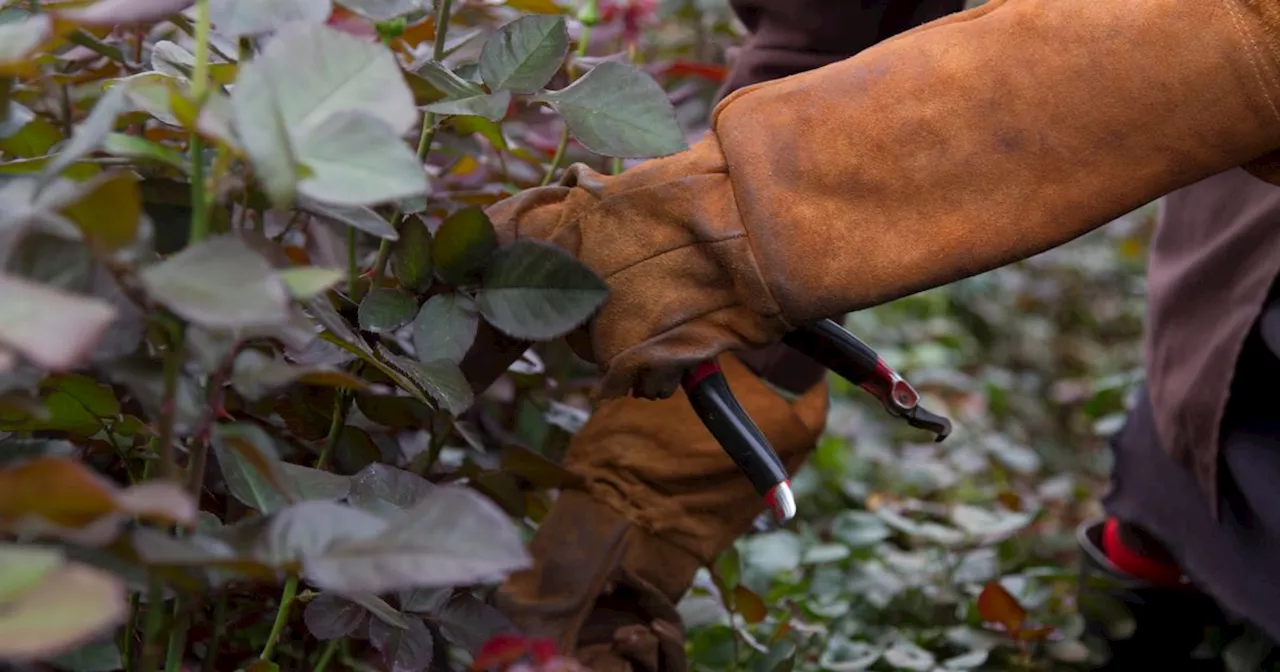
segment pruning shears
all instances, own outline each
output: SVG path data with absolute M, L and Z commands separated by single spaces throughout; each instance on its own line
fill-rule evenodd
M 717 362 L 707 361 L 685 375 L 682 386 L 699 417 L 769 506 L 778 522 L 785 523 L 795 516 L 797 508 L 786 469 L 763 433 L 736 400 Z M 932 432 L 939 443 L 952 432 L 949 418 L 931 412 L 920 405 L 920 396 L 913 386 L 883 360 L 875 351 L 834 321 L 827 319 L 804 326 L 783 336 L 783 342 L 876 397 L 887 412 L 912 426 Z

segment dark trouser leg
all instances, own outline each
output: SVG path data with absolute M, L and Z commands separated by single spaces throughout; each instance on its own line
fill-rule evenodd
M 1100 658 L 1096 669 L 1116 672 L 1149 669 L 1176 670 L 1188 672 L 1216 672 L 1226 670 L 1212 640 L 1226 625 L 1225 619 L 1213 600 L 1190 585 L 1179 581 L 1178 572 L 1159 543 L 1139 528 L 1110 518 L 1083 525 L 1078 532 L 1078 540 L 1082 549 L 1079 609 L 1086 622 L 1087 642 Z

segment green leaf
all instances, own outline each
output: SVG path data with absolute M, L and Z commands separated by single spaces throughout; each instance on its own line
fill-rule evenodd
M 506 138 L 503 134 L 501 125 L 480 117 L 471 116 L 469 117 L 451 117 L 444 122 L 452 131 L 460 136 L 468 136 L 474 134 L 479 134 L 491 143 L 497 149 L 501 151 L 510 151 L 510 146 Z
M 400 591 L 398 598 L 398 603 L 404 612 L 430 616 L 437 615 L 439 611 L 454 593 L 454 589 L 450 587 L 444 588 L 422 588 Z
M 86 376 L 75 374 L 68 374 L 63 376 L 59 376 L 49 381 L 56 389 L 72 398 L 87 411 L 98 418 L 113 418 L 121 413 L 120 405 L 111 387 Z
M 41 366 L 49 369 L 66 370 L 78 366 L 91 356 L 93 349 L 116 319 L 117 311 L 112 305 L 99 299 L 69 293 L 0 272 L 0 346 L 11 348 Z
M 564 119 L 571 133 L 589 150 L 607 156 L 629 158 L 651 158 L 675 154 L 688 148 L 671 103 L 661 86 L 646 74 L 634 67 L 620 62 L 607 61 L 598 65 L 582 77 L 563 89 L 541 94 L 533 99 L 551 104 Z
M 388 523 L 376 515 L 345 505 L 329 501 L 317 500 L 298 503 L 281 510 L 271 517 L 262 536 L 256 542 L 255 556 L 265 561 L 279 566 L 301 564 L 307 576 L 306 566 L 310 560 L 323 557 L 336 544 L 344 541 L 351 542 L 375 538 L 388 529 Z M 308 576 L 308 581 L 326 590 L 341 592 L 356 592 L 360 587 L 352 587 L 348 590 L 332 585 L 319 585 Z
M 434 400 L 455 416 L 465 411 L 474 401 L 474 393 L 459 366 L 454 362 L 443 360 L 420 362 L 391 352 L 379 343 L 379 353 L 405 374 Z
M 307 384 L 358 390 L 368 389 L 368 382 L 351 374 L 322 365 L 313 366 L 293 365 L 252 349 L 246 349 L 238 354 L 233 364 L 231 382 L 234 388 L 250 401 L 257 401 L 282 388 L 296 382 Z
M 415 298 L 411 295 L 399 290 L 384 288 L 378 288 L 369 293 L 361 302 L 358 309 L 358 318 L 361 329 L 375 333 L 383 333 L 397 330 L 412 320 L 418 308 Z
M 365 508 L 374 506 L 376 502 L 385 502 L 401 509 L 411 508 L 432 493 L 437 486 L 414 473 L 384 464 L 377 463 L 369 465 L 351 477 L 351 490 L 347 500 L 354 506 Z
M 308 300 L 322 293 L 345 278 L 345 272 L 339 269 L 319 267 L 306 266 L 285 269 L 278 271 L 277 275 L 284 283 L 293 297 L 302 300 Z
M 415 68 L 416 72 L 424 78 L 431 85 L 445 94 L 446 98 L 453 99 L 466 98 L 482 95 L 486 92 L 477 85 L 462 78 L 450 70 L 444 65 L 434 60 L 427 60 Z
M 430 298 L 422 307 L 413 321 L 413 342 L 418 361 L 444 360 L 454 362 L 461 362 L 475 340 L 479 322 L 479 316 L 474 302 L 460 294 L 439 294 Z
M 0 24 L 0 78 L 33 70 L 35 66 L 30 62 L 40 49 L 54 37 L 54 24 L 49 14 L 39 13 L 21 18 L 15 21 Z
M 828 641 L 818 663 L 822 670 L 829 670 L 833 672 L 853 672 L 867 669 L 881 657 L 882 650 L 862 641 L 852 641 L 842 636 L 833 636 Z
M 386 219 L 370 208 L 362 206 L 348 206 L 324 203 L 302 197 L 299 201 L 299 208 L 326 219 L 366 232 L 379 238 L 393 241 L 399 239 L 399 235 Z
M 39 157 L 48 154 L 62 137 L 57 128 L 47 120 L 37 116 L 28 108 L 14 101 L 9 101 L 9 120 L 0 124 L 0 150 L 14 157 L 23 158 Z
M 495 94 L 487 94 L 457 99 L 450 99 L 430 104 L 424 107 L 425 111 L 442 115 L 461 116 L 478 116 L 493 122 L 501 121 L 506 115 L 511 101 L 511 93 L 507 91 L 501 91 Z
M 113 639 L 108 637 L 100 639 L 58 656 L 49 662 L 55 667 L 66 672 L 113 672 L 124 668 L 123 662 L 119 648 Z
M 607 285 L 587 267 L 559 248 L 533 240 L 522 239 L 503 247 L 495 253 L 485 272 L 482 287 L 477 297 L 478 308 L 487 321 L 508 335 L 527 340 L 548 340 L 562 336 L 585 322 L 607 298 L 609 291 Z
M 423 0 L 341 0 L 337 3 L 374 22 L 388 21 L 418 11 L 431 5 Z
M 218 34 L 231 38 L 258 35 L 271 32 L 289 23 L 297 22 L 316 24 L 325 23 L 332 10 L 332 0 L 272 0 L 268 3 L 257 0 L 208 0 L 211 19 Z
M 389 672 L 413 672 L 430 667 L 434 650 L 434 641 L 422 618 L 409 618 L 407 629 L 398 629 L 380 620 L 371 621 L 369 625 L 369 638 L 374 647 L 381 653 L 385 667 Z
M 116 251 L 132 243 L 136 238 L 142 213 L 142 198 L 137 176 L 132 171 L 114 171 L 101 174 L 82 185 L 82 189 L 71 202 L 61 208 L 61 213 L 77 225 L 85 236 L 97 246 L 106 251 Z
M 932 653 L 909 641 L 898 641 L 883 652 L 883 660 L 897 669 L 924 672 L 934 669 L 936 660 Z
M 351 482 L 349 477 L 301 465 L 285 462 L 281 464 L 283 476 L 297 496 L 300 501 L 322 500 L 335 501 L 346 498 L 350 492 Z
M 419 293 L 427 291 L 432 284 L 434 269 L 431 254 L 432 236 L 425 224 L 418 217 L 409 217 L 403 223 L 400 233 L 400 238 L 393 247 L 391 254 L 392 270 L 399 283 L 407 290 Z
M 240 68 L 231 98 L 235 125 L 258 173 L 277 205 L 286 205 L 292 201 L 294 182 L 298 191 L 314 200 L 345 205 L 368 205 L 427 194 L 427 176 L 413 151 L 401 139 L 419 117 L 411 93 L 389 48 L 320 24 L 292 23 L 279 30 L 260 56 Z
M 87 118 L 76 127 L 70 139 L 40 173 L 38 189 L 42 189 L 69 166 L 98 148 L 112 130 L 119 115 L 127 109 L 126 86 L 115 86 L 107 90 L 95 105 Z
M 303 613 L 304 621 L 309 632 L 318 639 L 323 641 L 337 639 L 348 636 L 367 623 L 369 613 L 361 606 L 334 593 L 323 593 L 308 603 Z
M 102 149 L 105 153 L 118 157 L 138 160 L 143 159 L 153 160 L 177 169 L 185 173 L 191 169 L 184 156 L 168 147 L 141 137 L 119 133 L 109 133 L 102 143 Z
M 270 326 L 282 323 L 288 319 L 289 290 L 269 262 L 233 233 L 204 240 L 186 248 L 166 260 L 143 269 L 140 278 L 143 286 L 151 296 L 174 312 L 192 322 L 211 328 L 242 328 Z
M 39 580 L 28 583 L 27 588 L 0 603 L 0 659 L 12 664 L 31 662 L 60 655 L 100 637 L 122 622 L 127 613 L 126 586 L 120 577 L 102 570 L 78 563 L 59 562 L 58 567 L 46 570 Z M 43 564 L 48 559 L 43 556 L 33 560 L 31 555 L 12 550 L 14 545 L 4 544 L 6 551 L 0 555 L 0 577 L 24 571 L 30 576 L 30 570 L 22 570 L 33 562 Z
M 529 15 L 517 19 L 505 25 L 488 38 L 483 47 L 479 63 L 482 79 L 492 91 L 509 91 L 522 94 L 536 93 L 545 86 L 560 67 L 568 52 L 569 38 L 566 23 L 562 16 L 542 15 Z
M 301 179 L 297 147 L 289 132 L 288 123 L 275 100 L 275 83 L 271 78 L 271 73 L 258 61 L 252 61 L 239 69 L 234 88 L 230 96 L 230 105 L 233 114 L 232 125 L 252 165 L 256 177 L 274 206 L 285 208 L 291 206 L 297 198 L 298 183 Z
M 0 566 L 4 571 L 0 573 L 0 604 L 17 597 L 20 593 L 41 583 L 45 577 L 62 566 L 64 559 L 63 554 L 55 549 L 33 546 L 20 546 L 13 544 L 0 544 Z
M 492 223 L 480 207 L 471 206 L 459 210 L 444 220 L 435 235 L 431 252 L 437 275 L 445 282 L 452 285 L 462 285 L 478 280 L 486 262 L 497 248 L 497 238 Z
M 400 134 L 384 122 L 363 111 L 339 111 L 323 121 L 299 146 L 299 159 L 309 171 L 309 176 L 298 184 L 300 192 L 312 198 L 338 204 L 365 205 L 423 196 L 429 193 L 426 172 L 414 152 L 403 140 Z
M 850 510 L 838 513 L 832 522 L 831 533 L 838 540 L 852 548 L 866 548 L 871 547 L 887 539 L 891 534 L 891 530 L 879 517 L 871 512 Z
M 66 9 L 61 12 L 64 18 L 85 25 L 110 27 L 119 24 L 150 23 L 159 21 L 184 10 L 192 4 L 191 0 L 101 0 L 86 6 L 70 9 Z
M 516 630 L 515 626 L 499 610 L 467 592 L 460 592 L 442 606 L 436 615 L 442 633 L 447 640 L 475 655 L 494 636 Z
M 359 591 L 348 595 L 352 600 L 363 607 L 379 620 L 386 624 L 399 629 L 406 629 L 410 627 L 408 619 L 388 603 L 379 597 L 369 592 Z
M 530 561 L 519 531 L 505 514 L 489 500 L 465 487 L 439 486 L 412 508 L 408 509 L 392 526 L 376 536 L 356 541 L 336 541 L 321 554 L 303 558 L 303 565 L 309 581 L 323 590 L 366 591 L 377 594 L 409 588 L 457 585 L 497 581 L 510 572 L 529 567 Z
M 281 493 L 287 488 L 282 465 L 274 442 L 268 434 L 258 426 L 247 423 L 215 424 L 210 439 L 228 489 L 234 497 L 242 503 L 265 514 L 269 514 L 279 510 L 296 497 L 293 492 Z

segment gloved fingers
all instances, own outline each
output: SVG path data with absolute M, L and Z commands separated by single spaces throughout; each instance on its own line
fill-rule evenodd
M 754 320 L 749 330 L 740 329 L 744 322 L 740 307 L 712 311 L 678 325 L 610 357 L 607 346 L 602 348 L 601 331 L 592 332 L 597 359 L 601 364 L 601 376 L 594 390 L 593 399 L 603 401 L 630 395 L 642 399 L 660 400 L 668 398 L 678 390 L 684 374 L 705 362 L 713 360 L 730 351 L 746 351 L 777 342 L 786 331 L 781 319 Z M 612 316 L 614 322 L 620 317 Z

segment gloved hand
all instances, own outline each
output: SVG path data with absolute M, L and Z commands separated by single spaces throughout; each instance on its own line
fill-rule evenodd
M 667 397 L 676 389 L 684 369 L 724 352 L 767 346 L 796 325 L 868 307 L 992 269 L 1060 245 L 1176 188 L 1261 157 L 1280 147 L 1280 4 L 1272 0 L 993 0 L 985 5 L 923 25 L 827 67 L 738 90 L 716 106 L 711 132 L 687 152 L 643 164 L 614 178 L 574 165 L 557 186 L 528 190 L 490 208 L 501 238 L 530 237 L 560 244 L 605 278 L 613 292 L 589 326 L 592 355 L 602 371 L 599 396 Z
M 495 604 L 529 637 L 554 639 L 561 653 L 572 654 L 596 672 L 680 672 L 684 671 L 683 627 L 674 606 L 690 585 L 697 568 L 709 563 L 751 526 L 752 520 L 766 509 L 763 501 L 697 417 L 682 392 L 660 402 L 625 398 L 603 403 L 572 440 L 564 466 L 582 477 L 585 489 L 562 491 L 530 544 L 534 567 L 511 576 L 499 590 Z M 789 471 L 799 467 L 820 437 L 828 407 L 828 391 L 825 380 L 791 402 L 771 389 L 733 356 L 718 360 L 735 395 L 772 443 Z

